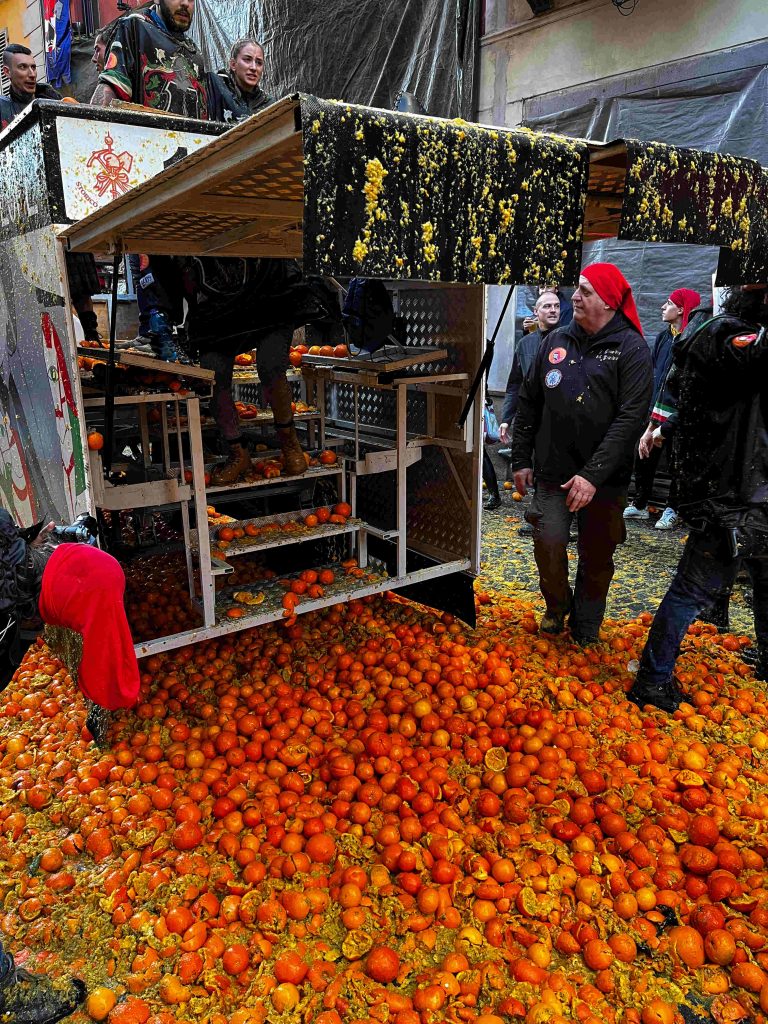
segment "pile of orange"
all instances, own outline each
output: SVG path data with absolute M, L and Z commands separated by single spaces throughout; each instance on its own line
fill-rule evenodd
M 114 717 L 110 751 L 98 752 L 84 730 L 84 708 L 66 671 L 42 644 L 33 647 L 0 701 L 0 857 L 4 862 L 0 927 L 4 944 L 50 974 L 81 973 L 92 994 L 77 1017 L 119 1024 L 252 1024 L 305 1020 L 314 1024 L 514 1024 L 683 1024 L 682 1003 L 715 1021 L 768 1023 L 768 697 L 739 656 L 748 641 L 696 623 L 686 640 L 678 669 L 687 700 L 674 715 L 639 711 L 624 698 L 651 616 L 605 625 L 599 644 L 587 649 L 540 635 L 532 605 L 479 592 L 477 630 L 392 596 L 356 600 L 278 624 L 143 660 L 139 705 Z M 129 604 L 144 623 L 188 618 L 181 564 L 145 565 L 129 576 Z M 328 578 L 310 569 L 285 585 L 291 609 Z

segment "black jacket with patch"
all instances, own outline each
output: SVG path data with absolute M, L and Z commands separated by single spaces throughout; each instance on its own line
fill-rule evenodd
M 626 486 L 631 476 L 636 445 L 647 421 L 653 382 L 651 353 L 646 342 L 621 313 L 616 313 L 610 322 L 594 336 L 587 335 L 576 322 L 550 332 L 540 347 L 533 365 L 520 390 L 512 444 L 512 464 L 514 471 L 533 466 L 535 478 L 561 485 L 577 473 L 596 486 Z

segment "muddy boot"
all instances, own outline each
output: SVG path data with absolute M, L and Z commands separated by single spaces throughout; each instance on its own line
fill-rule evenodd
M 283 455 L 285 476 L 295 476 L 305 473 L 307 465 L 303 450 L 298 440 L 294 426 L 292 406 L 292 391 L 285 377 L 279 379 L 269 388 L 264 387 L 264 394 L 273 412 L 278 441 Z
M 7 968 L 0 980 L 0 1024 L 53 1024 L 72 1014 L 85 999 L 87 986 L 79 979 L 64 979 L 53 982 L 44 975 L 33 974 L 15 964 L 11 955 L 1 954 Z
M 251 460 L 247 447 L 239 440 L 235 440 L 228 443 L 229 452 L 226 461 L 213 467 L 211 474 L 211 483 L 215 486 L 230 485 L 240 480 L 251 468 Z

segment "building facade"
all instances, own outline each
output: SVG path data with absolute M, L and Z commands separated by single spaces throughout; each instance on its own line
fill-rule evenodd
M 764 0 L 741 0 L 729 4 L 719 0 L 565 0 L 486 0 L 481 48 L 477 113 L 481 122 L 554 131 L 604 142 L 621 138 L 639 138 L 751 157 L 768 166 L 768 46 Z M 660 328 L 659 307 L 669 291 L 684 284 L 709 295 L 718 253 L 705 248 L 630 244 L 611 240 L 585 249 L 585 261 L 607 258 L 619 264 L 635 288 L 646 337 L 650 340 Z M 491 390 L 503 390 L 515 335 L 515 325 L 508 321 L 503 328 L 491 380 Z M 493 321 L 504 297 L 498 289 L 489 289 L 489 320 Z M 519 288 L 518 319 L 530 297 Z
M 42 23 L 42 9 L 40 0 L 0 0 L 0 53 L 9 43 L 20 43 L 29 47 L 35 56 L 38 68 L 38 75 L 41 80 L 45 77 L 44 42 Z M 3 93 L 7 91 L 7 80 L 3 77 Z

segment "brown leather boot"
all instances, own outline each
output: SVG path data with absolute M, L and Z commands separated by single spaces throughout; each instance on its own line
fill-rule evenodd
M 241 441 L 231 441 L 229 445 L 229 451 L 226 461 L 213 467 L 211 474 L 211 483 L 215 486 L 230 485 L 240 480 L 251 468 L 251 459 L 248 451 Z
M 283 455 L 285 476 L 301 475 L 306 472 L 307 464 L 294 427 L 292 405 L 293 395 L 286 377 L 281 377 L 269 387 L 264 387 L 264 395 L 273 412 L 279 445 Z
M 288 425 L 276 424 L 278 441 L 283 455 L 284 471 L 287 476 L 301 475 L 306 472 L 307 463 L 292 422 Z

